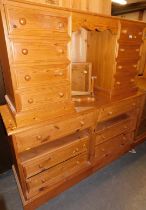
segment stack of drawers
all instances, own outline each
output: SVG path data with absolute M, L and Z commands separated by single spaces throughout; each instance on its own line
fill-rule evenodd
M 70 113 L 74 111 L 73 105 L 71 101 L 70 66 L 69 54 L 70 28 L 69 26 L 70 22 L 70 14 L 66 12 L 37 7 L 34 9 L 30 6 L 23 4 L 11 3 L 10 1 L 5 7 L 5 11 L 7 24 L 5 28 L 5 32 L 7 35 L 7 50 L 9 54 L 8 60 L 10 67 L 10 75 L 12 78 L 12 88 L 11 92 L 7 91 L 6 99 L 16 119 L 17 126 L 24 126 L 45 120 L 55 116 L 60 116 L 66 113 Z M 5 24 L 4 19 L 3 20 L 3 24 Z M 8 91 L 11 88 L 7 88 Z M 6 77 L 6 72 L 4 76 Z
M 118 42 L 118 51 L 116 61 L 116 69 L 115 78 L 111 95 L 112 95 L 112 98 L 124 97 L 132 95 L 134 95 L 137 91 L 136 81 L 135 78 L 137 74 L 138 64 L 138 62 L 140 58 L 140 54 L 142 42 L 142 38 L 145 25 L 141 24 L 136 24 L 134 21 L 134 24 L 131 20 L 130 22 L 121 20 L 120 23 L 121 23 L 121 27 L 120 34 Z

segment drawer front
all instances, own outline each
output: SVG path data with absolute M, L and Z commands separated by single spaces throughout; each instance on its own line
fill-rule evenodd
M 116 71 L 119 72 L 123 73 L 128 72 L 137 72 L 138 64 L 138 60 L 134 60 L 130 61 L 132 60 L 128 61 L 128 62 L 121 59 L 118 59 L 117 62 Z
M 8 25 L 8 33 L 11 35 L 18 35 L 41 36 L 56 37 L 58 32 L 58 38 L 66 38 L 69 33 L 68 21 L 69 19 L 69 13 L 68 13 L 64 11 L 63 12 L 55 10 L 48 9 L 47 12 L 45 9 L 44 11 L 37 9 L 27 8 L 23 6 L 23 8 L 12 6 L 8 5 L 10 6 L 6 6 L 6 10 Z M 56 0 L 52 0 L 52 2 L 55 1 Z
M 67 43 L 63 42 L 58 43 L 56 42 L 45 42 L 37 40 L 34 43 L 34 40 L 30 40 L 26 41 L 22 40 L 15 40 L 11 41 L 12 61 L 12 63 L 19 64 L 19 63 L 22 64 L 35 63 L 35 64 L 43 62 L 44 65 L 44 62 L 57 62 L 62 63 L 69 62 L 68 57 L 68 50 Z
M 46 170 L 60 163 L 80 154 L 84 152 L 87 152 L 88 148 L 89 141 L 89 137 L 87 136 L 81 139 L 75 139 L 77 140 L 71 143 L 55 149 L 53 151 L 49 151 L 49 148 L 47 154 L 42 155 L 33 159 L 31 159 L 25 163 L 26 162 L 22 163 L 23 169 L 25 171 L 25 175 L 27 179 L 28 178 Z
M 16 89 L 32 87 L 33 86 L 42 84 L 59 83 L 60 83 L 64 81 L 69 80 L 69 72 L 70 68 L 66 65 L 59 65 L 55 64 L 57 65 L 48 65 L 36 66 L 38 65 L 30 66 L 17 66 L 12 68 L 12 71 L 15 72 L 16 84 Z
M 118 123 L 116 123 L 116 124 L 106 128 L 105 126 L 105 130 L 101 131 L 98 132 L 96 136 L 96 145 L 100 144 L 108 140 L 109 139 L 119 135 L 123 133 L 130 132 L 128 131 L 133 131 L 135 128 L 135 123 L 134 125 L 133 120 L 129 119 L 126 120 Z
M 32 177 L 32 178 L 27 179 L 28 197 L 31 197 L 43 191 L 48 188 L 53 187 L 53 185 L 58 183 L 60 182 L 64 182 L 70 175 L 74 175 L 75 173 L 79 171 L 83 168 L 88 166 L 88 154 L 86 153 L 81 155 L 80 155 L 70 159 L 70 160 L 64 162 L 44 172 Z
M 128 151 L 128 150 L 132 144 L 133 139 L 133 135 L 134 134 L 130 133 L 125 135 L 123 134 L 118 136 L 113 138 L 114 139 L 112 139 L 97 146 L 96 145 L 95 152 L 95 159 L 97 160 L 101 160 L 105 158 L 110 158 L 116 156 L 121 153 L 124 152 Z
M 85 114 L 80 116 L 73 117 L 47 125 L 43 127 L 35 128 L 37 129 L 28 130 L 27 132 L 23 132 L 16 135 L 15 138 L 16 143 L 18 152 L 21 152 L 36 147 L 45 143 L 50 142 L 61 137 L 68 135 L 80 130 L 83 130 L 90 127 L 95 124 L 95 120 L 97 119 L 97 114 L 96 112 L 92 112 L 92 113 Z
M 121 59 L 129 60 L 132 59 L 132 60 L 135 59 L 139 59 L 140 57 L 140 47 L 139 45 L 135 45 L 129 46 L 120 44 L 118 54 L 118 58 Z
M 61 84 L 58 86 L 53 85 L 51 86 L 43 86 L 33 87 L 32 86 L 31 91 L 29 89 L 24 91 L 19 92 L 18 90 L 16 94 L 15 93 L 17 104 L 17 111 L 23 111 L 32 109 L 36 107 L 42 107 L 43 105 L 46 106 L 46 104 L 50 104 L 50 105 L 55 102 L 71 100 L 70 99 L 71 96 L 70 85 L 66 84 Z
M 133 84 L 134 85 L 129 86 L 131 85 L 124 86 L 126 85 L 122 86 L 121 86 L 112 90 L 111 95 L 111 99 L 113 100 L 117 100 L 124 99 L 124 98 L 136 95 L 138 91 L 138 87 L 137 86 Z
M 127 112 L 137 107 L 137 101 L 134 97 L 133 99 L 131 99 L 120 101 L 111 106 L 103 108 L 104 109 L 101 109 L 99 116 L 99 121 L 103 121 L 114 117 Z
M 137 43 L 137 44 L 142 42 L 143 31 L 144 29 L 144 25 L 137 24 L 137 26 L 135 23 L 129 22 L 121 21 L 121 32 L 119 41 L 127 42 L 127 41 L 132 44 L 133 43 Z

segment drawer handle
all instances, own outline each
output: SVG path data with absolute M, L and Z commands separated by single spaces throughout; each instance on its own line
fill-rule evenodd
M 117 81 L 116 83 L 117 85 L 121 85 L 121 82 Z
M 42 140 L 42 136 L 38 135 L 40 136 L 36 136 L 37 140 Z
M 64 23 L 63 22 L 59 22 L 58 25 L 59 30 L 60 29 L 64 28 Z
M 137 49 L 136 48 L 136 52 L 139 52 L 141 50 Z
M 114 113 L 111 111 L 107 113 L 109 114 L 107 115 L 112 115 Z
M 124 136 L 123 135 L 123 140 L 127 140 L 128 139 Z
M 128 126 L 124 126 L 124 129 L 128 129 Z
M 28 103 L 31 104 L 34 102 L 32 98 L 30 98 L 29 100 L 28 98 Z
M 85 75 L 88 74 L 88 71 L 84 70 L 84 72 L 83 72 Z
M 132 39 L 134 37 L 131 35 L 129 35 L 129 39 Z
M 123 34 L 127 34 L 128 31 L 125 29 L 123 30 L 122 31 Z
M 55 125 L 54 124 L 54 128 L 58 130 L 60 129 L 59 126 Z
M 79 152 L 79 148 L 76 148 L 73 152 L 74 155 L 76 153 Z
M 60 54 L 64 54 L 64 49 L 60 48 L 59 50 L 58 48 L 58 53 Z
M 80 121 L 81 126 L 84 126 L 85 124 L 85 122 L 84 121 Z
M 118 69 L 122 69 L 123 67 L 122 66 L 118 66 Z
M 131 83 L 135 82 L 135 79 L 131 79 L 130 81 Z
M 20 18 L 19 21 L 20 24 L 22 25 L 26 25 L 26 19 L 24 18 Z
M 30 81 L 31 79 L 32 78 L 28 75 L 26 75 L 25 78 L 26 81 Z
M 133 65 L 134 68 L 137 68 L 137 65 Z
M 125 49 L 120 49 L 121 52 L 125 52 Z
M 63 72 L 55 72 L 54 75 L 57 76 L 63 76 L 64 75 Z
M 133 103 L 132 106 L 135 107 L 136 107 L 136 103 Z
M 86 148 L 87 148 L 86 144 L 83 144 L 83 147 Z
M 64 96 L 64 93 L 60 92 L 59 95 L 61 98 Z
M 103 148 L 100 150 L 103 152 L 105 152 L 105 149 Z
M 134 36 L 135 40 L 137 37 L 138 36 Z
M 142 35 L 143 33 L 144 32 L 139 32 L 138 35 Z
M 23 55 L 27 55 L 28 53 L 28 49 L 22 49 L 22 53 Z
M 76 161 L 77 164 L 80 164 L 80 161 Z
M 44 183 L 47 181 L 45 179 L 41 179 L 41 182 Z

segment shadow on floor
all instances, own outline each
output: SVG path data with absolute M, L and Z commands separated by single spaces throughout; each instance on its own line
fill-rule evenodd
M 0 194 L 0 210 L 7 210 L 5 202 L 2 196 Z

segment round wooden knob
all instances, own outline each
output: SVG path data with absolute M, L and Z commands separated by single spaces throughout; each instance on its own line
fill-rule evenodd
M 135 79 L 131 79 L 130 81 L 131 83 L 135 82 Z
M 142 35 L 144 33 L 140 32 L 139 31 L 138 35 Z
M 41 182 L 44 183 L 47 181 L 45 179 L 41 179 Z
M 141 49 L 136 49 L 136 52 L 139 52 L 140 50 Z
M 24 18 L 20 18 L 19 21 L 20 24 L 22 25 L 26 25 L 26 19 Z
M 85 122 L 84 121 L 80 121 L 81 126 L 85 125 Z
M 64 95 L 64 93 L 60 92 L 59 95 L 61 97 L 65 96 Z
M 125 52 L 125 49 L 120 49 L 121 52 Z
M 63 72 L 55 72 L 54 75 L 57 76 L 63 76 Z
M 28 54 L 28 50 L 26 49 L 22 49 L 22 54 L 27 55 Z
M 34 102 L 32 98 L 30 98 L 29 100 L 28 98 L 28 103 L 31 104 Z
M 122 31 L 123 34 L 127 34 L 128 31 L 125 29 L 123 30 Z
M 136 37 L 138 36 L 134 36 L 134 39 L 138 38 Z
M 64 51 L 61 47 L 59 50 L 58 48 L 58 53 L 61 54 L 65 53 L 64 52 Z
M 123 67 L 122 66 L 118 66 L 118 69 L 122 69 Z
M 123 138 L 123 140 L 126 140 L 127 139 L 124 135 Z
M 129 35 L 129 39 L 132 39 L 134 37 L 131 35 Z
M 112 115 L 114 113 L 111 111 L 107 113 L 110 115 Z
M 133 65 L 134 68 L 137 68 L 137 65 Z
M 63 22 L 59 22 L 58 25 L 59 30 L 60 29 L 64 28 L 64 23 Z
M 89 72 L 85 70 L 84 71 L 83 73 L 86 74 Z
M 28 75 L 26 75 L 25 78 L 26 81 L 30 81 L 31 79 L 32 78 Z
M 121 82 L 117 81 L 116 83 L 117 85 L 121 85 Z
M 78 164 L 81 162 L 77 161 L 75 162 Z
M 132 106 L 135 107 L 136 105 L 136 103 L 133 103 Z
M 80 151 L 79 150 L 79 148 L 76 148 L 76 152 Z
M 42 140 L 42 135 L 41 137 L 40 135 L 35 138 L 38 140 Z

